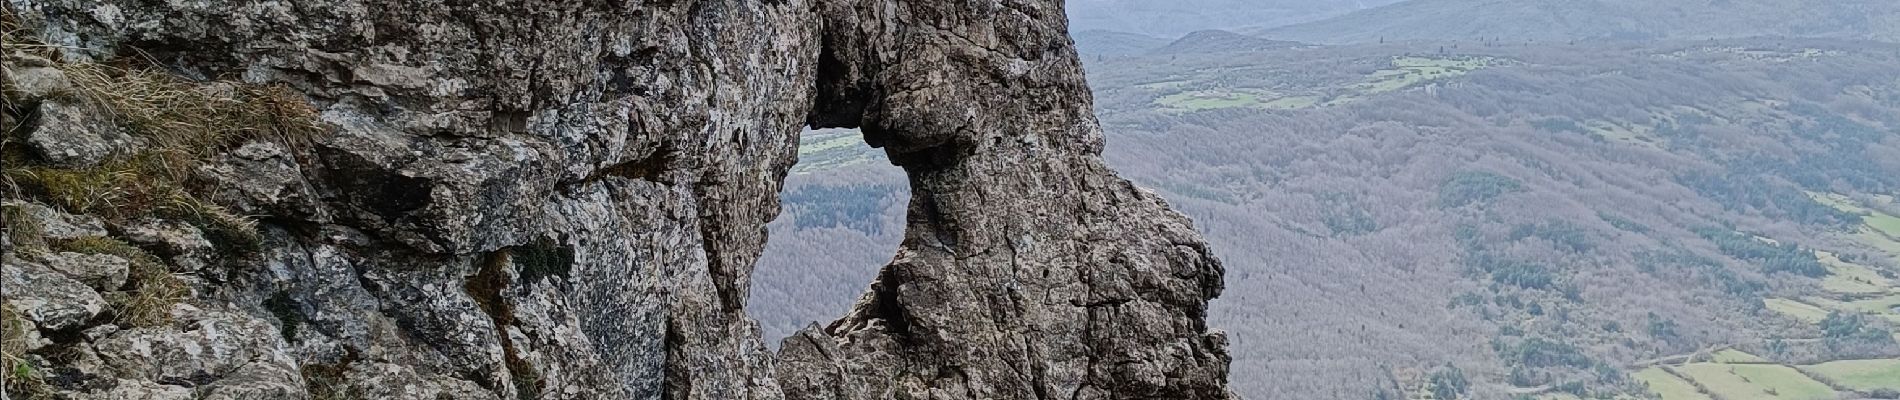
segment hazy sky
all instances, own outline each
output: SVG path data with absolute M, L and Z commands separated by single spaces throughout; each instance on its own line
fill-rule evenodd
M 1139 33 L 1155 36 L 1174 37 L 1192 31 L 1210 29 L 1245 30 L 1278 26 L 1332 17 L 1356 10 L 1393 3 L 1400 0 L 1069 0 L 1067 6 L 1073 30 L 1106 30 Z

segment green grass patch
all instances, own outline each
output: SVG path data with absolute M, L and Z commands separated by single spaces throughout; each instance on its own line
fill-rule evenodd
M 1496 60 L 1491 57 L 1426 57 L 1412 56 L 1410 57 L 1398 57 L 1393 60 L 1393 65 L 1402 68 L 1433 68 L 1475 70 L 1489 66 Z
M 1889 237 L 1900 237 L 1900 217 L 1869 208 L 1856 202 L 1847 196 L 1835 193 L 1805 192 L 1817 202 L 1845 212 L 1863 215 L 1864 224 Z
M 1768 360 L 1752 354 L 1737 350 L 1731 349 L 1726 349 L 1717 352 L 1712 355 L 1712 361 L 1720 363 L 1768 363 Z
M 1825 309 L 1836 310 L 1855 313 L 1874 314 L 1897 314 L 1896 307 L 1900 307 L 1900 295 L 1889 295 L 1877 297 L 1846 301 L 1835 300 L 1821 297 L 1807 297 L 1802 300 Z
M 862 141 L 859 136 L 846 133 L 820 133 L 824 131 L 811 131 L 800 137 L 798 153 L 802 157 L 834 149 L 849 148 L 862 145 Z
M 870 147 L 864 142 L 860 133 L 856 130 L 836 129 L 809 131 L 801 133 L 799 148 L 799 160 L 791 172 L 795 174 L 804 174 L 835 169 L 857 164 L 883 160 L 883 151 Z
M 1660 367 L 1651 367 L 1635 373 L 1632 377 L 1646 385 L 1648 389 L 1662 400 L 1714 400 L 1701 392 L 1692 384 L 1672 374 Z
M 1189 90 L 1190 86 L 1206 79 L 1172 79 L 1135 85 L 1136 88 L 1167 93 L 1151 102 L 1159 108 L 1174 112 L 1190 112 L 1221 109 L 1246 108 L 1289 110 L 1338 106 L 1354 103 L 1376 94 L 1397 91 L 1426 82 L 1460 76 L 1474 71 L 1499 65 L 1498 60 L 1491 57 L 1395 57 L 1390 60 L 1389 66 L 1354 81 L 1297 91 L 1303 94 L 1281 93 L 1261 89 L 1221 88 Z M 1329 92 L 1334 94 L 1323 96 L 1314 93 Z
M 1317 96 L 1293 96 L 1273 99 L 1262 104 L 1261 107 L 1271 109 L 1289 110 L 1311 108 L 1319 105 L 1321 98 Z
M 1812 296 L 1803 298 L 1805 302 L 1830 310 L 1836 310 L 1849 313 L 1864 314 L 1888 320 L 1896 324 L 1900 324 L 1900 312 L 1893 307 L 1900 307 L 1900 295 L 1889 296 L 1869 299 L 1844 301 Z
M 1891 315 L 1900 314 L 1900 295 L 1891 295 L 1883 297 L 1847 302 L 1855 311 L 1872 314 L 1887 315 Z
M 1822 288 L 1830 292 L 1848 294 L 1871 294 L 1886 293 L 1892 290 L 1893 285 L 1891 281 L 1873 269 L 1864 265 L 1844 261 L 1832 252 L 1817 251 L 1816 255 L 1823 265 L 1827 266 L 1831 274 L 1822 281 Z
M 1825 384 L 1808 377 L 1792 367 L 1777 365 L 1696 363 L 1678 367 L 1679 371 L 1713 392 L 1718 397 L 1728 400 L 1830 400 L 1837 398 L 1835 390 Z
M 1639 397 L 1627 394 L 1618 394 L 1612 397 L 1593 397 L 1587 398 L 1579 396 L 1575 394 L 1560 392 L 1555 392 L 1551 393 L 1546 393 L 1537 395 L 1531 398 L 1538 400 L 1644 400 L 1644 397 Z M 1675 400 L 1666 398 L 1663 400 Z
M 1837 361 L 1801 367 L 1804 370 L 1827 379 L 1840 386 L 1857 391 L 1890 390 L 1900 390 L 1900 359 L 1878 359 L 1876 360 L 1855 360 Z
M 1762 300 L 1766 307 L 1771 310 L 1785 315 L 1795 319 L 1810 323 L 1817 323 L 1825 319 L 1829 312 L 1827 309 L 1796 300 L 1779 298 L 1771 298 Z
M 1890 237 L 1900 237 L 1900 219 L 1890 214 L 1882 213 L 1875 213 L 1863 218 L 1866 224 L 1870 227 Z
M 1871 227 L 1863 226 L 1860 230 L 1850 235 L 1851 239 L 1879 250 L 1889 255 L 1895 262 L 1900 263 L 1900 237 L 1886 235 Z
M 1180 79 L 1178 80 L 1170 80 L 1146 83 L 1135 85 L 1136 88 L 1155 90 L 1162 89 L 1172 89 L 1184 87 L 1194 82 L 1193 80 Z
M 1489 57 L 1395 57 L 1391 63 L 1391 68 L 1376 71 L 1355 87 L 1365 94 L 1375 94 L 1395 91 L 1418 84 L 1430 81 L 1455 77 L 1495 65 L 1496 59 Z
M 1261 106 L 1266 103 L 1261 99 L 1260 94 L 1240 91 L 1200 90 L 1171 94 L 1157 99 L 1154 103 L 1173 110 L 1188 111 L 1197 111 L 1230 108 L 1253 107 Z
M 1847 305 L 1854 308 L 1850 311 L 1860 311 L 1860 313 L 1868 313 L 1868 315 L 1876 315 L 1900 324 L 1900 294 L 1894 294 L 1894 296 L 1885 296 L 1885 298 L 1872 298 L 1872 300 L 1861 300 L 1847 301 Z

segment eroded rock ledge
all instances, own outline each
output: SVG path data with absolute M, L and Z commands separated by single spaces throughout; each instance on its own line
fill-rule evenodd
M 92 233 L 141 243 L 190 286 L 190 296 L 158 324 L 127 329 L 96 302 L 99 276 L 74 276 L 53 262 L 90 259 L 78 253 L 26 254 L 6 260 L 9 295 L 20 281 L 59 280 L 40 304 L 76 298 L 29 321 L 33 349 L 57 395 L 74 398 L 839 399 L 936 398 L 1037 399 L 1226 399 L 1224 339 L 1204 325 L 1206 302 L 1220 292 L 1222 269 L 1184 217 L 1108 170 L 1099 156 L 1103 141 L 1058 0 L 954 2 L 849 0 L 517 1 L 324 0 L 289 2 L 79 0 L 13 0 L 13 20 L 59 50 L 35 49 L 56 64 L 138 58 L 193 79 L 285 85 L 306 98 L 330 131 L 309 143 L 258 141 L 236 146 L 194 173 L 213 201 L 259 220 L 256 249 L 229 253 L 157 250 L 205 241 L 188 226 L 139 242 L 140 227 L 108 220 Z M 910 174 L 913 190 L 906 240 L 856 307 L 838 321 L 788 339 L 780 356 L 765 351 L 743 305 L 801 126 L 858 126 Z M 8 48 L 9 97 L 18 89 L 27 54 Z M 56 228 L 88 217 L 47 210 L 33 218 Z M 61 96 L 43 93 L 11 104 L 58 108 Z M 67 155 L 37 147 L 44 160 Z

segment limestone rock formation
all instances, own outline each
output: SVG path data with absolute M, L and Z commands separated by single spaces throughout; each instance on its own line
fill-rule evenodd
M 808 329 L 784 342 L 782 380 L 791 399 L 957 398 L 1204 399 L 1225 397 L 1226 358 L 1223 336 L 1209 333 L 1204 322 L 1206 300 L 1219 295 L 1223 271 L 1184 217 L 1169 210 L 1158 197 L 1115 176 L 1100 160 L 1103 141 L 1061 11 L 1056 2 L 895 2 L 870 0 L 825 2 L 826 32 L 814 121 L 822 126 L 861 126 L 869 143 L 882 147 L 910 176 L 912 192 L 905 239 L 895 258 L 846 317 L 822 329 Z M 896 27 L 881 21 L 908 21 Z
M 51 396 L 74 398 L 551 399 L 1226 398 L 1223 337 L 1204 325 L 1205 304 L 1221 290 L 1221 268 L 1183 217 L 1110 171 L 1099 158 L 1103 142 L 1058 1 L 938 2 L 829 0 L 543 1 L 318 0 L 291 2 L 80 0 L 9 1 L 7 23 L 50 45 L 7 53 L 8 125 L 34 139 L 28 156 L 41 188 L 10 192 L 8 216 L 32 216 L 36 230 L 7 229 L 6 294 L 36 346 L 25 350 Z M 789 339 L 781 356 L 766 352 L 743 304 L 801 127 L 858 126 L 911 175 L 914 189 L 907 240 L 861 302 L 840 321 Z M 97 89 L 41 69 L 130 59 L 196 82 L 183 97 L 312 109 L 322 135 L 248 134 L 171 179 L 250 223 L 233 222 L 183 194 L 155 206 L 163 215 L 90 215 L 120 204 L 81 203 L 45 178 L 142 155 L 178 141 L 179 129 L 137 123 L 136 110 L 72 106 Z M 297 94 L 294 101 L 246 95 L 273 86 Z M 49 125 L 47 115 L 93 122 Z

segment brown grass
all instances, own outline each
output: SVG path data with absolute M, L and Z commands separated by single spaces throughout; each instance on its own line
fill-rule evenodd
M 17 205 L 7 204 L 0 206 L 0 221 L 4 222 L 7 233 L 8 239 L 14 247 L 14 251 L 25 253 L 29 253 L 41 250 L 45 248 L 43 227 L 39 225 L 37 220 L 28 216 L 24 209 Z
M 182 280 L 173 275 L 163 260 L 135 246 L 113 238 L 93 236 L 69 240 L 55 241 L 52 245 L 53 250 L 89 254 L 103 254 L 121 257 L 130 262 L 130 267 L 127 291 L 106 294 L 116 322 L 133 326 L 157 326 L 169 323 L 171 307 L 189 296 L 190 290 Z
M 187 81 L 155 68 L 121 68 L 100 64 L 67 64 L 60 67 L 72 82 L 78 96 L 122 119 L 122 123 L 138 135 L 154 142 L 150 147 L 158 151 L 180 153 L 191 158 L 201 158 L 219 153 L 234 145 L 256 139 L 276 140 L 289 145 L 302 145 L 324 130 L 316 121 L 316 112 L 296 93 L 283 85 L 265 85 L 220 83 L 204 84 Z
M 311 140 L 328 129 L 316 121 L 316 112 L 297 94 L 284 86 L 219 83 L 203 84 L 186 81 L 154 69 L 127 69 L 98 64 L 68 64 L 59 66 L 73 83 L 76 98 L 101 114 L 113 117 L 122 127 L 147 142 L 137 153 L 113 158 L 95 167 L 72 169 L 14 160 L 4 172 L 6 188 L 17 197 L 37 198 L 69 212 L 93 215 L 117 221 L 156 216 L 186 220 L 237 248 L 250 248 L 258 242 L 254 222 L 194 195 L 193 171 L 196 167 L 239 144 L 254 140 L 272 140 L 291 148 L 306 148 Z M 10 134 L 0 145 L 0 152 L 18 149 L 17 136 Z
M 184 220 L 210 233 L 245 247 L 253 246 L 258 240 L 253 220 L 232 213 L 222 207 L 200 199 L 187 190 L 187 177 L 179 175 L 176 169 L 195 161 L 166 159 L 163 154 L 147 152 L 128 158 L 116 159 L 94 167 L 78 169 L 69 169 L 44 166 L 29 166 L 6 169 L 5 176 L 18 189 L 15 193 L 47 203 L 71 213 L 91 215 L 122 222 L 148 217 L 158 217 Z
M 328 130 L 300 94 L 282 85 L 188 81 L 139 60 L 120 60 L 109 63 L 55 64 L 72 83 L 72 90 L 49 100 L 80 106 L 108 119 L 145 143 L 128 154 L 117 155 L 94 167 L 62 168 L 47 164 L 23 144 L 33 103 L 20 103 L 9 95 L 0 105 L 0 198 L 46 203 L 66 212 L 96 216 L 118 224 L 154 217 L 190 222 L 223 249 L 252 248 L 259 242 L 254 221 L 200 197 L 204 184 L 195 180 L 194 170 L 248 140 L 274 140 L 292 149 L 307 148 L 316 136 Z M 166 261 L 122 240 L 104 236 L 49 241 L 18 206 L 0 207 L 9 238 L 18 249 L 34 251 L 65 251 L 119 256 L 131 262 L 126 289 L 105 294 L 116 323 L 132 326 L 157 326 L 170 323 L 170 309 L 190 296 L 190 287 L 171 271 Z M 10 305 L 0 304 L 0 374 L 6 378 L 6 391 L 14 398 L 44 398 L 49 394 L 40 372 L 25 357 L 24 335 L 30 327 Z M 37 32 L 23 24 L 12 3 L 0 2 L 0 53 L 22 53 L 58 61 L 62 52 L 93 50 L 50 45 L 40 41 Z
M 13 399 L 31 399 L 50 398 L 51 393 L 41 374 L 26 358 L 26 333 L 30 326 L 10 304 L 0 305 L 0 373 L 5 373 L 5 390 Z

